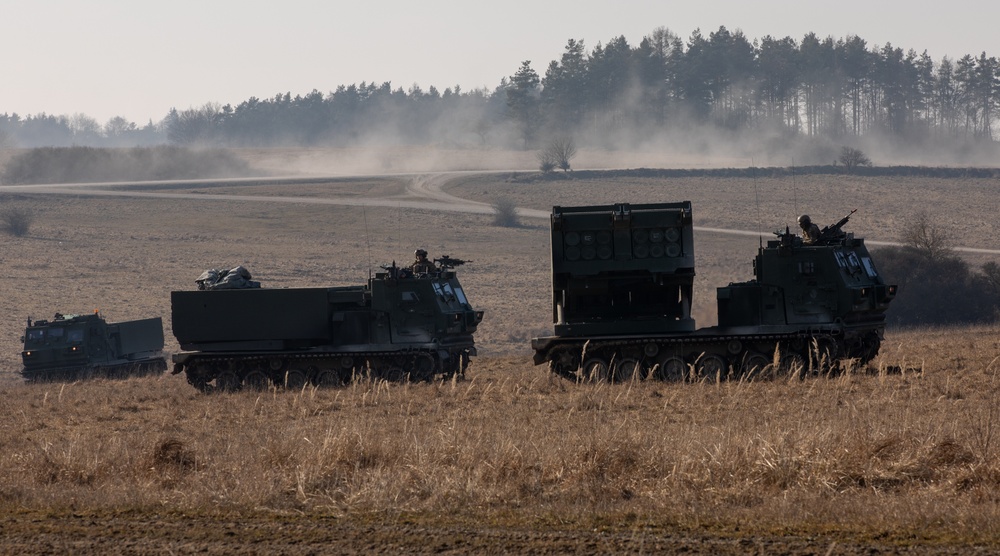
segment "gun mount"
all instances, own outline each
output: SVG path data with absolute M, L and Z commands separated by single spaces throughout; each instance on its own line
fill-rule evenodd
M 823 228 L 820 232 L 820 237 L 818 243 L 825 243 L 834 241 L 838 241 L 847 235 L 842 229 L 843 226 L 847 224 L 850 218 L 859 209 L 853 209 L 844 217 L 834 224 Z

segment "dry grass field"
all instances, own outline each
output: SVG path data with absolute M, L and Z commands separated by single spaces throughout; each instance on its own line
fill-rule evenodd
M 1000 551 L 1000 329 L 994 327 L 890 331 L 874 366 L 831 378 L 749 383 L 574 385 L 531 365 L 528 338 L 550 331 L 547 222 L 525 219 L 521 228 L 495 228 L 489 216 L 428 210 L 238 201 L 4 194 L 0 201 L 30 208 L 37 216 L 30 236 L 0 242 L 3 323 L 0 329 L 0 552 L 150 553 L 487 552 L 893 553 L 915 551 L 946 554 Z M 476 340 L 481 350 L 465 381 L 415 384 L 358 383 L 343 389 L 202 395 L 178 376 L 63 384 L 22 384 L 17 374 L 24 318 L 98 309 L 111 320 L 164 315 L 169 352 L 177 349 L 169 328 L 169 291 L 190 288 L 204 268 L 246 265 L 266 287 L 361 284 L 377 264 L 408 260 L 415 246 L 475 261 L 458 271 L 474 305 L 487 312 Z M 873 240 L 894 241 L 902 218 L 918 210 L 934 211 L 967 247 L 993 248 L 992 217 L 997 213 L 997 182 L 968 180 L 821 178 L 772 179 L 584 180 L 530 182 L 500 174 L 456 177 L 447 191 L 486 203 L 504 196 L 524 207 L 546 210 L 554 204 L 693 200 L 696 226 L 758 230 L 793 224 L 799 211 L 830 223 L 857 207 L 850 229 Z M 713 324 L 714 287 L 748 277 L 758 238 L 704 232 L 696 236 L 698 270 L 695 315 L 701 325 Z M 325 185 L 198 188 L 203 192 L 281 196 L 408 198 L 406 176 L 331 180 Z

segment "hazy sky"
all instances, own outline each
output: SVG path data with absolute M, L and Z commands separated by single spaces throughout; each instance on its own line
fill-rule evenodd
M 768 35 L 800 39 L 808 32 L 839 39 L 856 34 L 873 46 L 891 45 L 905 49 L 926 50 L 937 63 L 943 55 L 956 59 L 966 54 L 1000 56 L 1000 2 L 991 1 L 767 0 L 686 1 L 502 0 L 486 3 L 469 0 L 314 1 L 310 0 L 0 0 L 4 23 L 0 38 L 0 113 L 73 115 L 81 112 L 103 123 L 117 114 L 139 124 L 162 119 L 171 107 L 184 109 L 209 103 L 236 104 L 252 96 L 264 98 L 280 93 L 305 94 L 315 89 L 327 94 L 341 84 L 391 81 L 394 87 L 428 86 L 494 89 L 502 77 L 512 75 L 524 59 L 542 76 L 549 62 L 560 57 L 569 38 L 582 39 L 588 50 L 621 34 L 634 47 L 655 28 L 663 25 L 686 40 L 698 27 L 706 37 L 721 26 L 741 31 L 751 40 Z

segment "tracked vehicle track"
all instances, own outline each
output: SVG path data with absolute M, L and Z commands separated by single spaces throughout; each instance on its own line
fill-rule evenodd
M 393 381 L 406 380 L 423 381 L 438 377 L 446 379 L 456 375 L 462 377 L 470 362 L 470 349 L 408 349 L 395 351 L 337 351 L 310 353 L 268 353 L 250 354 L 238 352 L 205 354 L 194 352 L 183 352 L 174 356 L 174 375 L 186 371 L 187 381 L 203 392 L 224 391 L 236 391 L 242 389 L 262 389 L 275 386 L 297 389 L 309 385 L 324 387 L 336 387 L 344 385 L 360 377 L 381 379 Z
M 27 371 L 22 371 L 23 378 L 28 382 L 70 382 L 95 378 L 103 378 L 118 379 L 145 376 L 163 373 L 167 368 L 166 361 L 162 358 L 156 358 L 148 360 L 132 362 L 113 365 L 89 366 L 76 366 Z
M 550 371 L 570 380 L 622 382 L 630 380 L 654 379 L 666 381 L 748 379 L 779 374 L 813 374 L 835 372 L 846 360 L 859 365 L 865 365 L 877 354 L 881 341 L 877 333 L 869 332 L 848 342 L 839 330 L 761 334 L 700 334 L 696 336 L 627 338 L 597 337 L 586 339 L 565 339 L 548 342 L 533 342 L 536 365 L 548 361 Z

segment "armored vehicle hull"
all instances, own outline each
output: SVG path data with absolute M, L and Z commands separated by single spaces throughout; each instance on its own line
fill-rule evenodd
M 547 363 L 553 372 L 574 380 L 623 380 L 648 377 L 669 380 L 754 376 L 766 372 L 817 372 L 835 368 L 847 359 L 863 365 L 877 355 L 884 332 L 885 314 L 897 287 L 883 283 L 862 240 L 840 230 L 847 219 L 825 230 L 820 241 L 808 245 L 787 231 L 761 246 L 754 262 L 755 279 L 717 289 L 718 326 L 696 329 L 690 313 L 694 268 L 694 244 L 690 202 L 636 205 L 555 207 L 551 216 L 554 336 L 532 339 L 535 364 Z
M 371 279 L 366 286 L 283 289 L 250 289 L 171 292 L 173 331 L 183 351 L 173 355 L 174 373 L 185 373 L 189 383 L 203 391 L 282 386 L 297 388 L 307 385 L 334 386 L 343 384 L 360 375 L 394 379 L 426 379 L 463 374 L 476 353 L 473 336 L 483 312 L 473 310 L 454 272 L 444 269 L 417 276 L 393 266 Z
M 22 376 L 28 381 L 69 381 L 97 377 L 116 378 L 161 373 L 168 367 L 162 353 L 164 342 L 161 318 L 154 318 L 108 324 L 98 313 L 90 315 L 57 315 L 51 320 L 29 321 L 24 340 Z

